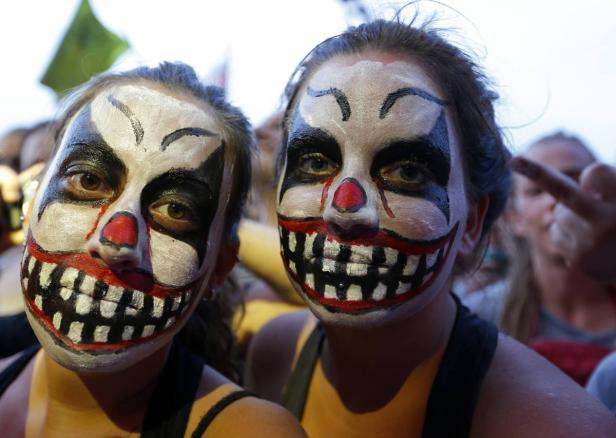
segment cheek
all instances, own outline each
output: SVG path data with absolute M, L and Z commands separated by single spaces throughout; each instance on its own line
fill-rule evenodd
M 315 184 L 311 185 L 303 184 L 298 186 L 287 189 L 279 203 L 277 210 L 279 214 L 289 217 L 294 217 L 298 218 L 305 217 L 318 217 L 322 215 L 321 204 L 323 192 L 326 188 L 326 184 Z
M 39 221 L 37 218 L 37 212 L 34 212 L 30 225 L 30 229 L 34 238 L 39 245 L 47 251 L 75 251 L 82 250 L 87 240 L 87 236 L 94 226 L 99 216 L 101 209 L 88 206 L 83 206 L 56 202 L 48 204 Z
M 421 240 L 428 240 L 440 237 L 449 230 L 449 225 L 443 213 L 431 202 L 427 200 L 388 192 L 386 195 L 389 207 L 394 212 L 394 217 L 390 217 L 384 210 L 383 206 L 381 206 L 380 219 L 381 217 L 381 228 L 387 229 L 395 232 L 407 238 Z
M 150 237 L 152 269 L 157 282 L 166 286 L 179 287 L 190 283 L 197 279 L 199 275 L 199 262 L 198 255 L 194 248 L 188 244 L 153 230 L 152 229 Z

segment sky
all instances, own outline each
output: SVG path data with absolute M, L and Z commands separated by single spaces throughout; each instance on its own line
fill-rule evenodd
M 443 2 L 421 1 L 419 7 L 424 16 L 435 12 L 439 17 L 438 26 L 449 30 L 445 36 L 473 53 L 492 79 L 501 97 L 497 106 L 498 119 L 514 152 L 522 150 L 540 136 L 562 129 L 578 135 L 588 142 L 603 160 L 616 164 L 616 140 L 612 130 L 616 122 L 611 106 L 616 99 L 616 88 L 611 84 L 616 76 L 616 35 L 613 31 L 616 3 L 599 0 L 574 1 L 570 0 L 443 0 Z M 142 64 L 154 65 L 163 60 L 183 61 L 192 65 L 201 77 L 206 78 L 226 59 L 229 67 L 228 96 L 257 125 L 278 108 L 282 91 L 294 67 L 313 46 L 327 37 L 341 32 L 349 24 L 358 24 L 358 18 L 336 0 L 237 1 L 189 0 L 160 1 L 132 0 L 91 0 L 94 11 L 105 26 L 130 41 L 131 49 L 115 63 L 113 69 L 122 70 Z M 27 125 L 55 115 L 55 95 L 39 83 L 80 0 L 22 0 L 0 3 L 0 54 L 2 61 L 0 88 L 0 133 L 16 126 Z M 364 0 L 368 9 L 374 17 L 388 17 L 403 2 Z

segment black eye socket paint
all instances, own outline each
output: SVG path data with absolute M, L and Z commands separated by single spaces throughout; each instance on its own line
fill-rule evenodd
M 320 177 L 303 173 L 299 168 L 301 157 L 311 153 L 321 153 L 330 160 L 340 166 L 342 165 L 342 156 L 340 146 L 334 137 L 324 130 L 308 125 L 301 115 L 298 109 L 294 115 L 289 135 L 286 153 L 286 167 L 279 197 L 279 202 L 287 190 L 297 185 L 305 184 L 318 183 L 322 182 L 331 176 Z
M 127 170 L 124 164 L 107 144 L 91 121 L 91 105 L 88 104 L 77 117 L 69 130 L 65 135 L 67 145 L 63 150 L 59 158 L 60 165 L 51 178 L 43 196 L 37 216 L 39 221 L 47 206 L 54 202 L 59 202 L 82 205 L 99 206 L 113 201 L 121 189 L 125 179 Z M 78 199 L 64 188 L 64 180 L 67 176 L 66 171 L 69 166 L 76 162 L 86 163 L 99 170 L 103 173 L 106 182 L 115 194 L 111 199 L 89 200 Z
M 395 141 L 377 153 L 370 170 L 371 176 L 376 182 L 380 190 L 384 190 L 408 196 L 420 197 L 434 203 L 443 213 L 448 221 L 450 216 L 449 201 L 447 189 L 451 165 L 449 142 L 445 112 L 442 111 L 429 134 L 412 140 L 401 140 Z M 416 189 L 406 190 L 385 180 L 381 176 L 381 171 L 384 167 L 407 160 L 417 165 L 420 171 L 423 169 L 425 180 Z M 382 198 L 385 194 L 381 193 Z
M 222 182 L 224 167 L 225 144 L 224 140 L 217 149 L 195 169 L 172 169 L 157 177 L 147 184 L 142 193 L 141 200 L 142 211 L 149 216 L 149 207 L 162 198 L 188 199 L 195 208 L 198 222 L 198 229 L 187 233 L 175 233 L 159 225 L 150 218 L 149 221 L 153 229 L 171 236 L 188 244 L 194 248 L 198 255 L 200 264 L 205 256 L 207 238 L 210 227 L 217 209 Z

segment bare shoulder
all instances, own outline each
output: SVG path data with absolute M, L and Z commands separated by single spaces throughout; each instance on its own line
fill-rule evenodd
M 298 339 L 302 330 L 312 316 L 308 309 L 295 312 L 290 312 L 274 319 L 265 325 L 255 336 L 252 341 L 248 352 L 245 377 L 246 386 L 268 400 L 279 401 L 282 390 L 289 376 Z
M 280 406 L 270 402 L 253 397 L 245 397 L 228 406 L 211 425 L 204 437 L 253 437 L 282 438 L 307 437 L 296 418 L 289 412 Z
M 497 350 L 482 387 L 473 420 L 472 436 L 476 438 L 498 436 L 504 438 L 539 436 L 543 438 L 560 437 L 614 437 L 616 430 L 616 421 L 609 411 L 582 388 L 545 359 L 516 341 L 504 335 L 500 335 Z

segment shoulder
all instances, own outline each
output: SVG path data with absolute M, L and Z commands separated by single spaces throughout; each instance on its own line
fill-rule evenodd
M 472 437 L 498 436 L 503 438 L 514 437 L 540 436 L 544 438 L 557 437 L 612 437 L 616 426 L 616 420 L 605 408 L 578 385 L 547 361 L 515 340 L 501 334 L 496 352 L 481 389 L 473 420 Z
M 305 433 L 298 422 L 292 414 L 280 406 L 270 402 L 253 397 L 245 397 L 230 404 L 220 414 L 207 430 L 206 437 L 254 437 L 281 438 L 306 437 Z
M 246 436 L 281 437 L 300 437 L 304 436 L 297 420 L 285 409 L 273 403 L 262 400 L 250 395 L 231 401 L 225 405 L 218 404 L 242 390 L 242 389 L 222 375 L 208 366 L 204 366 L 201 382 L 194 401 L 188 423 L 187 433 L 192 434 L 197 428 L 201 420 L 214 409 L 220 409 L 206 430 L 205 437 L 242 437 Z
M 296 350 L 298 339 L 304 328 L 311 320 L 312 314 L 307 310 L 303 310 L 286 314 L 276 318 L 269 322 L 257 333 L 252 341 L 248 352 L 246 372 L 246 383 L 249 388 L 265 398 L 275 401 L 280 399 L 281 391 L 289 376 Z

